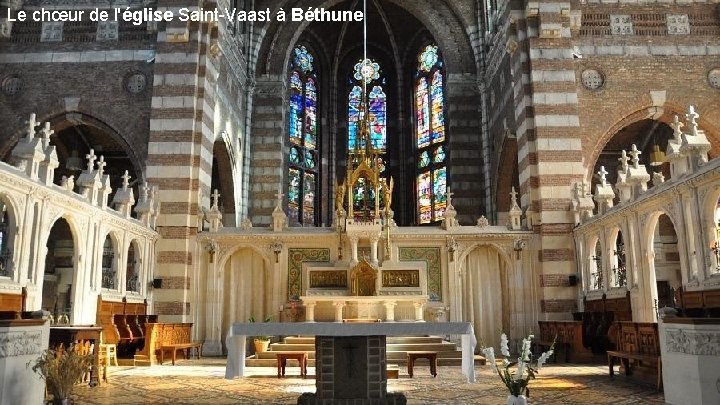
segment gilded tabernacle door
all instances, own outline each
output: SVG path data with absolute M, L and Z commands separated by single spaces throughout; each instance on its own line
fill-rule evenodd
M 351 285 L 351 295 L 356 296 L 374 296 L 376 290 L 377 270 L 370 265 L 366 260 L 362 259 L 351 271 L 350 275 Z

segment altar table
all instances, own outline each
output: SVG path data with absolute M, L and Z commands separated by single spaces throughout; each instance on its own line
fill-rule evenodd
M 429 323 L 420 322 L 404 323 L 351 323 L 318 322 L 314 323 L 234 323 L 231 327 L 226 338 L 226 344 L 228 352 L 226 371 L 226 379 L 245 376 L 246 336 L 265 336 L 269 335 L 288 336 L 294 335 L 311 336 L 407 336 L 430 335 L 461 335 L 462 351 L 461 368 L 469 383 L 475 383 L 474 352 L 477 343 L 472 324 L 465 322 L 451 322 Z

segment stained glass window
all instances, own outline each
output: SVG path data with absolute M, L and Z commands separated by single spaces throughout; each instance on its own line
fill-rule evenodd
M 350 149 L 354 149 L 356 144 L 359 116 L 359 111 L 362 95 L 362 88 L 358 85 L 354 85 L 349 94 L 348 107 L 348 145 Z
M 348 145 L 349 149 L 355 149 L 357 140 L 360 116 L 360 108 L 362 100 L 362 93 L 363 77 L 367 84 L 367 88 L 369 92 L 368 96 L 369 123 L 370 137 L 373 147 L 384 152 L 387 144 L 387 96 L 382 87 L 383 81 L 381 77 L 379 64 L 370 60 L 370 64 L 357 63 L 354 68 L 354 73 L 351 79 L 352 86 L 348 96 Z M 362 148 L 365 145 L 357 145 Z
M 444 66 L 442 58 L 436 45 L 427 45 L 418 53 L 415 87 L 415 107 L 417 166 L 420 172 L 417 177 L 418 223 L 424 224 L 442 220 L 447 206 L 447 170 L 446 135 L 444 101 Z
M 293 52 L 289 69 L 290 94 L 289 101 L 289 120 L 288 139 L 291 145 L 288 158 L 289 167 L 287 192 L 288 200 L 288 213 L 290 222 L 294 224 L 309 225 L 316 225 L 317 183 L 318 170 L 317 163 L 318 123 L 319 108 L 318 103 L 318 83 L 313 64 L 314 58 L 305 46 L 297 46 Z

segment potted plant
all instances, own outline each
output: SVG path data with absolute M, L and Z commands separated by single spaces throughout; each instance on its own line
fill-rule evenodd
M 270 341 L 270 336 L 259 335 L 254 337 L 254 344 L 256 353 L 262 353 L 267 351 L 269 347 Z M 255 323 L 256 321 L 253 315 L 247 320 L 251 323 Z M 272 320 L 272 316 L 268 316 L 263 322 L 267 323 Z
M 554 345 L 554 341 L 549 350 L 543 353 L 538 357 L 535 369 L 532 363 L 531 342 L 534 336 L 531 334 L 526 338 L 523 339 L 522 347 L 519 356 L 515 362 L 509 362 L 510 355 L 507 336 L 503 333 L 501 337 L 500 347 L 501 353 L 504 357 L 502 360 L 503 365 L 502 369 L 497 367 L 495 355 L 493 347 L 484 347 L 481 349 L 491 367 L 499 376 L 510 392 L 507 399 L 507 405 L 526 405 L 529 394 L 529 390 L 528 385 L 531 379 L 534 379 L 536 374 L 547 360 L 553 353 Z M 515 367 L 514 373 L 510 368 Z
M 46 381 L 47 391 L 53 396 L 52 405 L 67 405 L 73 403 L 70 398 L 75 384 L 81 381 L 84 374 L 88 371 L 92 364 L 93 359 L 93 355 L 81 355 L 71 348 L 69 350 L 63 351 L 58 351 L 51 349 L 44 351 L 32 366 L 32 370 L 40 375 L 42 379 Z

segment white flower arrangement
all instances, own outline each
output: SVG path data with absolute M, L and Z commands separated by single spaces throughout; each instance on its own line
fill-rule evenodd
M 513 362 L 509 361 L 510 355 L 507 336 L 504 332 L 500 338 L 500 351 L 503 357 L 502 361 L 503 369 L 497 367 L 494 349 L 493 347 L 482 347 L 482 352 L 495 373 L 496 371 L 503 382 L 510 391 L 511 395 L 518 396 L 524 394 L 529 396 L 529 388 L 527 387 L 530 380 L 535 378 L 536 373 L 540 370 L 554 351 L 554 341 L 549 350 L 543 353 L 537 358 L 536 367 L 533 368 L 531 348 L 531 342 L 534 337 L 532 334 L 523 339 L 520 353 L 517 361 Z M 514 374 L 510 368 L 516 366 Z

